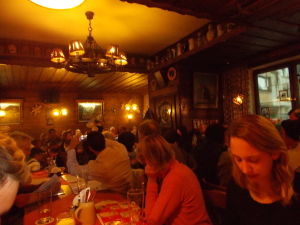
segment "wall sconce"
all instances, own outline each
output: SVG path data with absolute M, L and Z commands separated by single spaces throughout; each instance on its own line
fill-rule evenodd
M 68 113 L 66 108 L 62 108 L 61 110 L 55 109 L 52 111 L 53 115 L 56 116 L 63 115 L 61 116 L 66 116 Z
M 132 113 L 129 113 L 127 116 L 130 121 L 133 117 Z
M 4 110 L 0 108 L 0 115 L 1 119 L 3 116 L 4 118 L 6 114 Z
M 242 94 L 238 94 L 237 97 L 233 98 L 233 103 L 238 104 L 236 105 L 241 105 L 243 102 L 243 95 Z

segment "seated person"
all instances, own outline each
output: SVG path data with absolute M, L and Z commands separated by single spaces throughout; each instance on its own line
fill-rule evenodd
M 99 128 L 101 125 L 100 121 L 96 119 L 94 119 L 90 121 L 86 124 L 86 128 L 87 127 L 92 129 L 92 131 L 99 131 Z M 99 132 L 102 132 L 103 128 L 102 130 Z
M 278 225 L 294 225 L 299 224 L 300 218 L 299 210 L 300 206 L 299 196 L 295 194 L 292 183 L 294 178 L 294 174 L 289 164 L 287 149 L 285 144 L 275 126 L 266 119 L 261 116 L 255 115 L 246 115 L 231 124 L 226 132 L 226 139 L 233 163 L 233 178 L 227 187 L 227 194 L 225 216 L 226 224 L 231 225 L 249 224 L 263 225 L 267 224 Z
M 126 147 L 128 154 L 131 167 L 131 168 L 135 169 L 139 168 L 139 164 L 136 158 L 135 145 L 134 147 L 135 141 L 135 135 L 132 133 L 128 131 L 122 132 L 124 133 L 119 134 L 118 138 L 118 142 L 122 144 Z
M 35 148 L 32 148 L 29 157 L 30 155 L 30 159 L 27 163 L 28 166 L 31 172 L 38 171 L 42 169 L 41 161 L 42 163 L 44 156 L 44 151 L 38 147 L 33 147 Z
M 0 209 L 0 215 L 1 215 L 9 210 L 13 204 L 19 187 L 19 184 L 27 181 L 30 176 L 30 173 L 26 165 L 24 153 L 18 148 L 14 140 L 8 136 L 4 134 L 0 134 L 0 161 L 1 159 L 0 168 L 0 202 L 1 200 Z
M 207 212 L 201 188 L 201 187 L 194 173 L 185 165 L 178 162 L 175 158 L 174 152 L 170 146 L 161 135 L 153 134 L 144 137 L 137 147 L 137 155 L 138 159 L 141 163 L 146 164 L 145 168 L 145 172 L 148 177 L 145 214 L 147 223 L 149 225 L 176 224 L 212 224 Z
M 117 142 L 109 140 L 104 138 L 103 134 L 97 131 L 91 131 L 87 136 L 87 142 L 90 150 L 97 155 L 96 160 L 91 160 L 85 165 L 79 165 L 76 156 L 75 148 L 79 142 L 79 137 L 75 136 L 71 141 L 69 150 L 67 152 L 67 163 L 68 169 L 70 174 L 75 175 L 81 170 L 84 169 L 89 172 L 89 180 L 96 180 L 101 182 L 105 186 L 109 189 L 120 192 L 125 193 L 132 187 L 132 174 L 129 160 L 128 159 L 128 154 L 126 148 L 121 144 Z

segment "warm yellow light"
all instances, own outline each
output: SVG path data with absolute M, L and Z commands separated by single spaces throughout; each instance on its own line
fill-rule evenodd
M 82 4 L 85 0 L 29 0 L 32 2 L 36 4 L 47 8 L 56 9 L 68 9 L 76 7 Z
M 132 105 L 132 110 L 134 110 L 134 111 L 138 109 L 137 105 L 135 104 Z
M 0 117 L 4 117 L 6 114 L 4 110 L 0 110 Z
M 168 114 L 171 114 L 171 109 L 168 109 Z
M 61 110 L 61 114 L 64 116 L 67 115 L 67 108 L 66 110 L 65 108 Z
M 233 101 L 235 104 L 240 105 L 243 103 L 243 95 L 242 94 L 238 94 L 237 97 L 234 98 Z
M 128 104 L 125 105 L 125 110 L 128 111 L 131 109 L 131 106 Z
M 56 116 L 60 115 L 59 114 L 59 111 L 56 109 L 53 110 L 53 115 Z
M 132 114 L 128 114 L 128 119 L 132 119 L 133 117 L 133 115 Z

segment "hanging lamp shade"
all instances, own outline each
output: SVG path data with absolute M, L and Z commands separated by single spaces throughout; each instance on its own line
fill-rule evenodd
M 106 53 L 106 57 L 117 58 L 119 58 L 119 49 L 117 45 L 110 44 L 112 45 L 109 45 Z
M 47 8 L 56 9 L 66 9 L 73 8 L 82 4 L 85 0 L 50 0 L 52 1 L 46 0 L 29 0 L 32 2 L 36 4 Z
M 115 64 L 118 65 L 119 65 L 123 66 L 128 64 L 127 59 L 127 58 L 124 52 L 120 52 L 119 54 L 119 58 L 115 60 Z
M 62 49 L 56 48 L 54 48 L 51 54 L 51 61 L 55 63 L 64 63 L 66 60 L 64 55 Z
M 72 56 L 80 56 L 85 54 L 85 51 L 83 46 L 81 42 L 76 40 L 72 41 L 71 41 L 69 45 L 69 54 Z

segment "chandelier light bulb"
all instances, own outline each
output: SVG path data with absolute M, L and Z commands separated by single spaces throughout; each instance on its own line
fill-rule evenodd
M 56 116 L 60 115 L 59 114 L 59 111 L 56 109 L 53 110 L 53 115 Z
M 36 4 L 47 8 L 54 9 L 68 9 L 76 7 L 82 4 L 85 0 L 50 0 L 52 1 L 46 0 L 29 0 L 32 2 Z
M 67 108 L 66 110 L 65 108 L 61 110 L 61 114 L 64 116 L 68 115 L 67 114 Z
M 132 114 L 128 114 L 128 119 L 132 119 L 133 117 L 133 115 Z
M 128 104 L 125 105 L 125 110 L 128 111 L 131 109 L 130 105 Z

